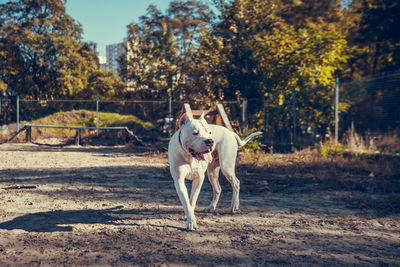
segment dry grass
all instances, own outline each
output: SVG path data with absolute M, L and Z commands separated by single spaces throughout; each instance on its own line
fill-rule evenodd
M 270 154 L 259 152 L 244 151 L 239 158 L 238 171 L 242 173 L 252 175 L 263 173 L 268 185 L 268 190 L 272 193 L 286 192 L 289 188 L 294 193 L 303 192 L 312 188 L 321 188 L 329 192 L 336 192 L 338 200 L 346 202 L 355 209 L 373 209 L 379 216 L 400 213 L 400 160 L 400 156 L 385 154 L 360 153 L 356 154 L 347 152 L 342 156 L 323 156 L 315 149 L 307 149 L 288 154 Z M 244 177 L 242 186 L 246 187 L 246 181 Z M 252 191 L 258 188 L 251 188 Z
M 368 132 L 363 136 L 356 132 L 353 124 L 352 127 L 344 134 L 343 142 L 348 150 L 353 153 L 400 153 L 400 138 L 399 129 L 390 131 L 385 133 L 374 133 Z
M 342 156 L 323 156 L 315 149 L 307 149 L 287 154 L 271 154 L 260 152 L 243 151 L 239 159 L 239 164 L 256 168 L 260 168 L 268 171 L 281 169 L 289 174 L 294 173 L 308 173 L 309 176 L 318 178 L 320 180 L 325 180 L 336 181 L 344 186 L 351 184 L 372 192 L 376 191 L 383 192 L 400 192 L 400 156 L 395 155 L 377 154 L 359 154 L 347 153 Z

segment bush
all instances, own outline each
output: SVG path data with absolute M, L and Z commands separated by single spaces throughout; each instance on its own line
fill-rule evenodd
M 317 149 L 320 154 L 320 155 L 324 156 L 337 157 L 343 157 L 346 151 L 346 148 L 340 143 L 335 143 L 335 141 L 329 140 L 328 141 L 322 142 L 321 142 L 317 145 Z
M 243 150 L 254 151 L 264 151 L 266 147 L 266 145 L 262 143 L 262 138 L 258 137 L 259 138 L 255 137 L 250 140 L 243 149 Z M 238 136 L 239 135 L 242 140 L 249 135 L 257 131 L 257 129 L 253 128 L 249 129 L 247 126 L 242 132 L 237 132 Z

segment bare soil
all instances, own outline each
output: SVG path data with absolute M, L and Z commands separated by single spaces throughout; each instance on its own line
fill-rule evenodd
M 199 229 L 193 232 L 186 232 L 182 207 L 176 194 L 170 174 L 165 150 L 121 146 L 113 147 L 81 146 L 41 146 L 30 144 L 0 144 L 0 266 L 157 266 L 161 265 L 240 266 L 400 266 L 400 218 L 398 170 L 391 170 L 389 176 L 380 169 L 399 163 L 398 158 L 385 159 L 373 174 L 367 167 L 344 168 L 335 162 L 320 164 L 303 162 L 298 156 L 272 155 L 273 163 L 261 166 L 244 161 L 238 163 L 237 173 L 241 183 L 241 211 L 235 215 L 229 212 L 231 189 L 225 178 L 220 178 L 223 191 L 217 214 L 202 213 L 213 195 L 209 181 L 205 182 L 201 192 L 196 212 Z

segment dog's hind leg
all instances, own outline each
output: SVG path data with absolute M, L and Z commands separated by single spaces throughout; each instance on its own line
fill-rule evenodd
M 221 191 L 221 187 L 219 181 L 219 175 L 220 167 L 214 164 L 210 164 L 208 167 L 207 172 L 208 178 L 212 186 L 213 190 L 213 197 L 211 202 L 208 207 L 205 208 L 205 212 L 214 212 L 218 203 L 220 197 Z
M 219 161 L 222 172 L 226 178 L 230 183 L 232 187 L 232 195 L 231 208 L 232 214 L 239 209 L 239 198 L 240 182 L 236 176 L 235 172 L 235 168 L 237 153 L 237 149 L 238 149 L 236 140 L 234 139 L 234 135 L 231 135 L 231 137 L 224 140 L 226 143 L 220 147 L 219 156 L 220 154 Z
M 193 177 L 192 183 L 192 187 L 190 197 L 190 204 L 194 211 L 197 201 L 202 185 L 204 181 L 204 172 L 198 174 Z
M 223 173 L 226 178 L 230 183 L 232 187 L 232 195 L 231 208 L 231 212 L 233 213 L 239 209 L 239 198 L 240 182 L 236 176 L 233 168 L 229 169 L 225 169 L 222 167 L 221 169 Z

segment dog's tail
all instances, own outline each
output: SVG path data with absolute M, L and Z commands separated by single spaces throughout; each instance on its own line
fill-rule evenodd
M 242 140 L 240 138 L 236 133 L 235 136 L 238 143 L 238 145 L 242 147 L 243 146 L 254 137 L 264 134 L 260 131 L 256 131 L 258 132 L 255 132 L 251 134 Z

